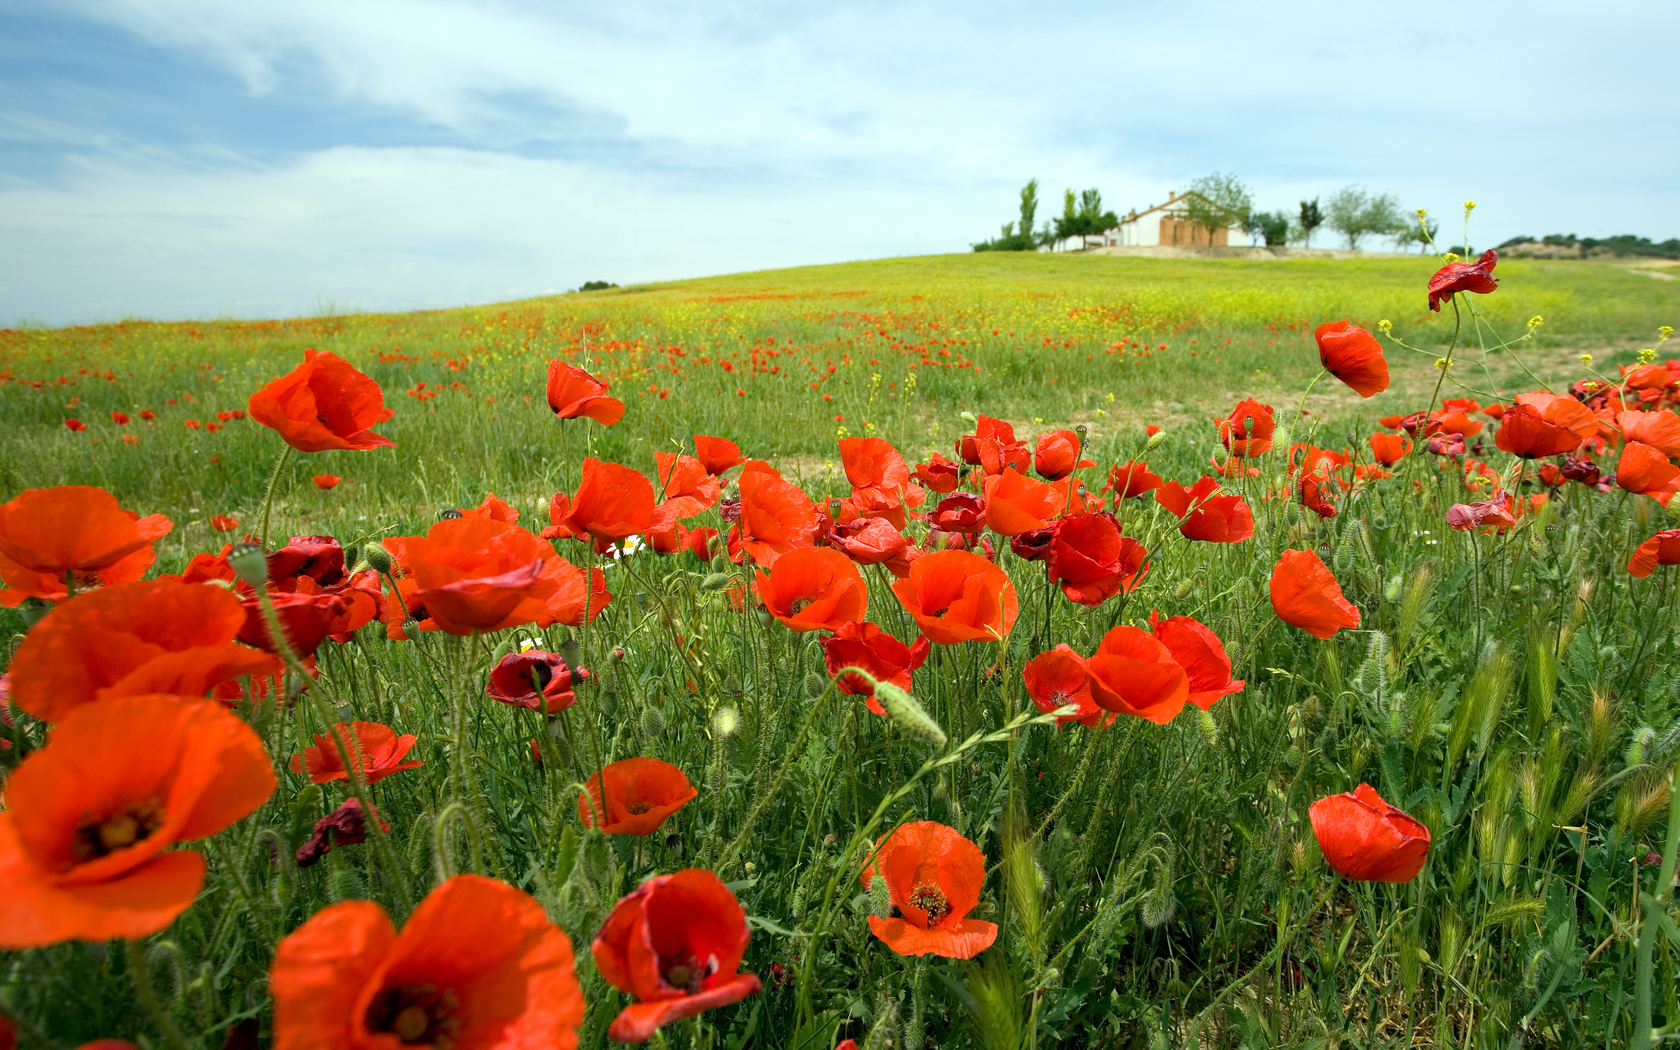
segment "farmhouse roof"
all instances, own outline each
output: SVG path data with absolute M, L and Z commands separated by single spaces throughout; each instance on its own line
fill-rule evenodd
M 1167 202 L 1157 205 L 1152 205 L 1142 211 L 1134 210 L 1120 220 L 1122 224 L 1134 222 L 1149 214 L 1183 205 L 1186 199 L 1193 196 L 1206 202 L 1206 198 L 1194 191 L 1187 191 L 1181 194 L 1170 190 Z

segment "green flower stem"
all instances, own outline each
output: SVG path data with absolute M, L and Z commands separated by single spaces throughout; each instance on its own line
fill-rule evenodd
M 258 542 L 267 550 L 268 538 L 273 497 L 280 477 L 294 450 L 290 444 L 285 444 L 271 471 L 264 490 L 262 519 Z
M 183 1034 L 163 1009 L 151 981 L 144 943 L 140 940 L 130 939 L 125 941 L 125 946 L 129 971 L 138 997 L 143 1007 L 162 1033 L 168 1044 L 178 1050 L 189 1050 L 189 1044 Z
M 1647 899 L 1636 950 L 1635 996 L 1633 1026 L 1629 1050 L 1647 1050 L 1653 1043 L 1656 1033 L 1652 1026 L 1653 953 L 1659 925 L 1665 916 L 1680 853 L 1680 768 L 1668 776 L 1671 798 L 1666 844 L 1654 891 Z M 1669 1020 L 1671 1027 L 1674 1019 L 1671 1014 Z

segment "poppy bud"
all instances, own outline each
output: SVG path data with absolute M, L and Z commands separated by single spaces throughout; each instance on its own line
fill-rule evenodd
M 871 914 L 883 920 L 892 918 L 893 906 L 890 897 L 890 891 L 886 878 L 871 879 L 868 893 Z
M 705 591 L 719 591 L 728 585 L 730 578 L 725 572 L 714 572 L 703 579 L 700 586 Z
M 710 566 L 713 573 L 723 573 L 727 572 L 730 563 L 727 557 L 723 554 L 719 554 L 712 559 Z
M 649 705 L 643 709 L 640 721 L 640 729 L 644 737 L 657 737 L 662 735 L 666 727 L 666 721 L 662 712 L 657 706 Z
M 235 545 L 228 554 L 228 562 L 240 581 L 254 588 L 263 587 L 268 581 L 268 567 L 266 557 L 261 546 L 254 543 L 241 543 Z
M 908 692 L 889 682 L 875 681 L 875 696 L 892 720 L 900 725 L 906 734 L 935 748 L 944 746 L 947 739 L 946 733 L 918 702 Z
M 602 715 L 609 718 L 616 714 L 618 703 L 618 695 L 615 690 L 607 689 L 602 692 L 599 698 L 599 710 Z
M 1157 448 L 1166 440 L 1166 433 L 1163 431 L 1158 431 L 1149 436 L 1144 447 L 1146 452 L 1154 451 Z
M 732 735 L 739 729 L 740 721 L 739 712 L 734 708 L 726 705 L 719 708 L 713 716 L 713 729 L 719 736 L 728 737 Z
M 820 697 L 826 689 L 827 684 L 825 679 L 813 671 L 805 676 L 804 685 L 807 695 L 813 699 Z
M 1188 599 L 1192 592 L 1192 582 L 1188 578 L 1180 581 L 1175 589 L 1174 594 L 1174 599 L 1181 602 Z
M 373 570 L 383 576 L 390 576 L 394 568 L 394 561 L 388 550 L 380 543 L 374 541 L 368 543 L 362 552 L 362 557 Z

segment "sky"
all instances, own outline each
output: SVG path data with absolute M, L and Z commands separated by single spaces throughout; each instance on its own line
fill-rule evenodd
M 285 317 L 330 312 L 448 307 L 562 292 L 591 279 L 621 284 L 858 259 L 964 251 L 1014 217 L 1021 184 L 1041 179 L 1040 219 L 1059 211 L 1063 189 L 1099 188 L 1109 209 L 1144 208 L 1210 171 L 1232 172 L 1251 187 L 1257 208 L 1287 209 L 1355 183 L 1441 217 L 1444 242 L 1459 242 L 1463 200 L 1478 201 L 1470 240 L 1479 247 L 1521 234 L 1680 236 L 1675 119 L 1680 91 L 1661 49 L 1680 32 L 1680 3 L 1487 2 L 1448 8 L 1384 2 L 1038 2 L 728 3 L 262 0 L 0 0 L 0 325 L 90 323 L 125 318 Z

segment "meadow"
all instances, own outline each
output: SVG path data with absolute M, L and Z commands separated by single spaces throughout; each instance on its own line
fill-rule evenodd
M 1680 533 L 1636 576 L 1629 559 L 1680 523 L 1680 364 L 1663 373 L 1680 286 L 1603 263 L 1499 261 L 1497 289 L 1427 306 L 1438 258 L 1248 262 L 1004 253 L 806 267 L 423 313 L 0 331 L 0 609 L 10 713 L 0 859 L 11 878 L 65 890 L 115 877 L 70 875 L 159 841 L 153 864 L 206 857 L 203 884 L 169 913 L 48 889 L 0 902 L 0 1010 L 24 1046 L 1643 1047 L 1680 1032 Z M 124 578 L 21 569 L 27 528 L 71 536 L 70 518 L 31 525 L 24 490 L 91 485 L 171 526 Z M 345 431 L 335 410 L 260 423 L 252 394 L 334 354 L 382 389 L 388 446 L 302 448 L 287 426 Z M 221 765 L 222 820 L 138 808 L 119 788 L 130 732 L 136 753 L 173 754 L 190 711 L 248 747 Z M 1320 372 L 1325 322 L 1352 321 L 1387 358 L 1382 391 Z M 50 809 L 69 834 L 59 872 L 34 875 Z M 514 936 L 498 999 L 467 965 Z M 1376 813 L 1380 828 L 1320 825 L 1318 803 Z M 307 628 L 292 608 L 337 594 L 334 627 Z M 728 439 L 746 465 L 714 463 L 696 434 Z M 376 722 L 387 734 L 334 745 L 331 726 Z

